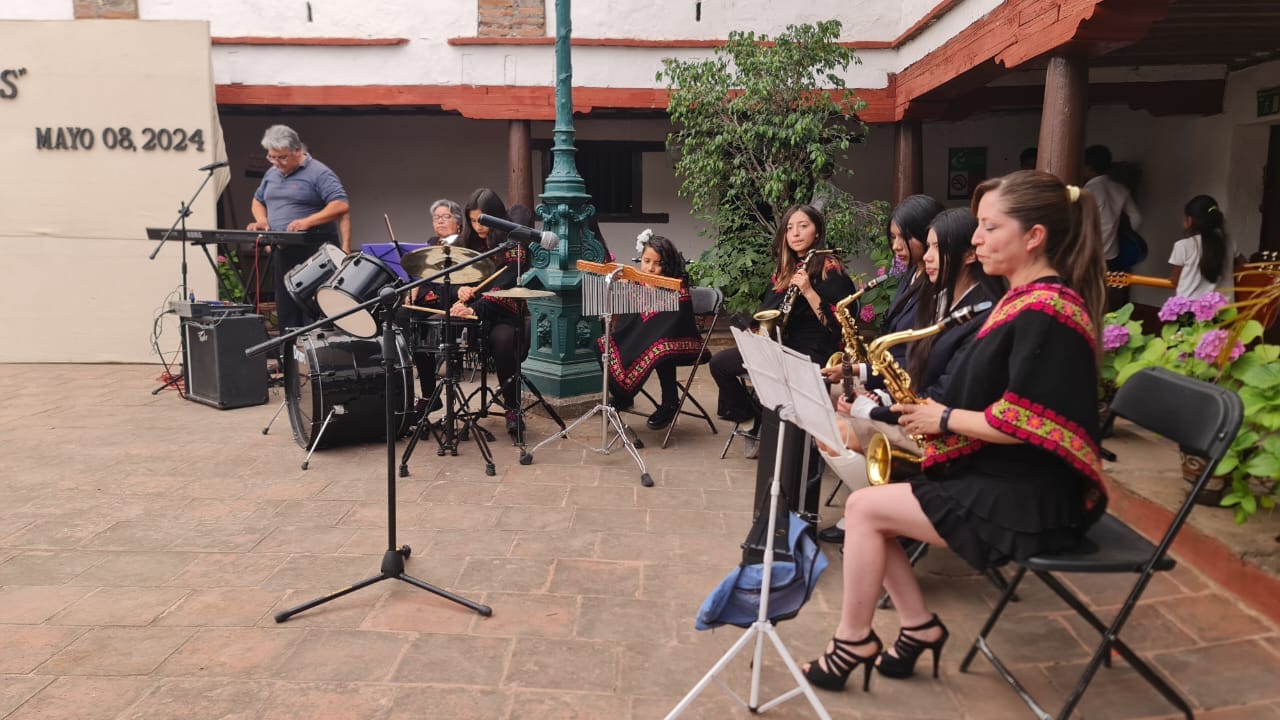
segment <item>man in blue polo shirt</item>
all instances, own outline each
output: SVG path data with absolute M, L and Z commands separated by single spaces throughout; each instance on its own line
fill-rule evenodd
M 308 154 L 296 131 L 286 125 L 274 125 L 266 130 L 261 143 L 272 166 L 265 174 L 252 200 L 253 222 L 246 227 L 252 231 L 306 231 L 310 242 L 303 245 L 283 246 L 276 249 L 273 263 L 278 326 L 281 330 L 304 325 L 308 320 L 304 309 L 296 303 L 286 289 L 285 276 L 295 266 L 309 259 L 319 243 L 327 242 L 340 245 L 344 252 L 350 252 L 349 207 L 348 197 L 339 178 L 330 168 Z

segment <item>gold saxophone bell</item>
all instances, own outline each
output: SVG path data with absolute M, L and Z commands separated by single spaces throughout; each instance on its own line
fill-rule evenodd
M 756 334 L 772 339 L 776 339 L 774 331 L 782 314 L 781 310 L 773 309 L 759 311 L 752 316 L 758 323 Z
M 868 483 L 873 486 L 884 485 L 891 482 L 893 462 L 895 458 L 918 466 L 922 460 L 921 456 L 893 447 L 886 434 L 882 432 L 877 432 L 872 436 L 865 453 Z
M 843 364 L 845 353 L 841 351 L 834 352 L 836 353 L 831 354 L 826 363 L 825 368 L 832 368 Z

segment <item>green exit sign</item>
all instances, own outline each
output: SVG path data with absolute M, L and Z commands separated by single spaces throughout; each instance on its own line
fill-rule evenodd
M 1280 115 L 1280 86 L 1257 91 L 1257 113 L 1258 117 L 1263 117 L 1271 115 Z

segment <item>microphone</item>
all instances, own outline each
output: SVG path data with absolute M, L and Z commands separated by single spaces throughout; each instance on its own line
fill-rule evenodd
M 488 227 L 506 231 L 511 237 L 521 240 L 540 243 L 543 249 L 552 250 L 557 249 L 560 239 L 555 233 L 548 231 L 540 231 L 499 218 L 481 213 L 477 219 L 478 223 Z
M 221 160 L 203 166 L 198 168 L 199 171 L 208 171 L 228 166 L 230 161 L 226 160 Z

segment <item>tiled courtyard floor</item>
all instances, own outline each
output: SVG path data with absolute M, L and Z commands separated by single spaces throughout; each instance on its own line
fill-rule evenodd
M 649 446 L 642 452 L 658 485 L 642 489 L 634 463 L 624 452 L 601 456 L 568 441 L 544 450 L 523 467 L 495 417 L 497 475 L 486 476 L 474 445 L 464 444 L 457 457 L 436 457 L 434 443 L 422 446 L 399 485 L 398 541 L 412 546 L 409 574 L 494 607 L 489 619 L 398 581 L 381 582 L 277 625 L 272 613 L 376 573 L 387 542 L 384 449 L 374 444 L 320 451 L 305 472 L 285 416 L 265 436 L 260 432 L 280 402 L 224 412 L 180 399 L 170 390 L 153 397 L 155 366 L 0 365 L 0 648 L 0 717 L 6 720 L 158 718 L 660 718 L 742 633 L 736 627 L 697 633 L 691 621 L 706 593 L 737 563 L 751 514 L 756 464 L 742 458 L 740 442 L 720 461 L 727 425 L 716 435 L 686 417 L 668 449 L 633 416 Z M 1125 635 L 1190 697 L 1200 717 L 1222 720 L 1280 718 L 1280 635 L 1276 627 L 1185 564 L 1154 582 Z M 1028 711 L 981 660 L 965 675 L 957 669 L 964 650 L 997 595 L 991 586 L 945 551 L 934 551 L 918 569 L 931 604 L 953 630 L 939 679 L 873 680 L 871 692 L 818 693 L 835 718 L 1022 718 Z M 993 640 L 1035 694 L 1054 705 L 1085 658 L 1086 629 L 1042 587 L 1030 581 Z M 1104 719 L 1171 717 L 1169 707 L 1120 661 L 1095 679 L 1079 716 Z M 780 624 L 778 633 L 799 662 L 815 656 L 835 626 L 840 595 L 839 553 L 827 546 L 834 563 L 797 619 Z M 1140 473 L 1173 451 L 1149 439 L 1124 438 L 1113 476 Z M 713 685 L 685 717 L 748 718 Z M 1097 608 L 1115 607 L 1124 588 L 1113 580 L 1070 578 Z M 768 650 L 763 674 L 766 699 L 791 685 L 779 659 Z M 729 683 L 745 694 L 750 670 L 744 654 L 729 667 Z M 774 718 L 813 717 L 801 698 L 765 713 Z M 897 632 L 893 613 L 881 610 L 876 627 L 884 637 Z M 534 441 L 552 432 L 551 421 L 536 416 L 529 431 Z M 713 401 L 715 391 L 704 377 L 694 395 Z M 595 446 L 599 425 L 591 423 L 582 439 Z

